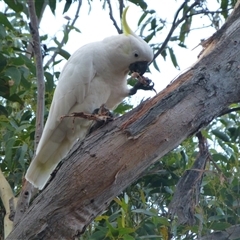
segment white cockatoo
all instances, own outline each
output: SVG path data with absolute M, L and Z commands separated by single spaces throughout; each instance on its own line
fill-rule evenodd
M 91 114 L 96 109 L 104 104 L 108 109 L 113 110 L 126 97 L 131 93 L 127 86 L 127 77 L 129 70 L 133 72 L 138 72 L 141 76 L 146 71 L 148 64 L 153 58 L 153 52 L 147 43 L 135 34 L 129 27 L 126 21 L 126 14 L 128 7 L 123 12 L 122 22 L 123 30 L 123 34 L 106 38 L 101 41 L 87 44 L 76 51 L 70 58 L 63 69 L 59 77 L 59 81 L 54 94 L 49 113 L 41 138 L 36 151 L 36 154 L 27 171 L 25 178 L 33 185 L 37 188 L 42 189 L 49 179 L 52 172 L 61 160 L 71 148 L 77 139 L 82 140 L 86 135 L 92 123 L 90 120 L 79 118 L 74 119 L 69 117 L 61 118 L 65 115 L 69 115 L 74 112 L 82 112 Z

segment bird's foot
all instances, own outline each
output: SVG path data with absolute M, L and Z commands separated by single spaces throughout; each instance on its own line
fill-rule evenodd
M 113 121 L 114 119 L 112 112 L 108 109 L 106 108 L 104 104 L 99 108 L 94 110 L 93 115 L 97 116 L 96 122 L 94 123 L 90 129 L 88 134 L 89 134 L 101 127 L 105 126 L 108 122 Z
M 140 75 L 139 73 L 135 72 L 133 73 L 132 73 L 131 77 L 137 79 L 137 83 L 130 89 L 129 95 L 133 95 L 139 90 L 153 90 L 156 94 L 156 90 L 154 88 L 154 83 L 148 78 Z
M 104 104 L 100 106 L 100 108 L 95 109 L 92 114 L 93 115 L 97 116 L 96 122 L 97 121 L 103 121 L 107 122 L 108 121 L 112 121 L 113 119 L 113 115 L 109 109 L 108 110 Z
M 74 112 L 68 115 L 65 115 L 61 117 L 61 121 L 63 118 L 70 117 L 77 118 L 81 118 L 89 120 L 93 120 L 99 122 L 107 122 L 112 120 L 113 119 L 113 115 L 112 114 L 105 106 L 106 105 L 102 105 L 100 108 L 93 110 L 95 111 L 91 114 L 82 112 Z

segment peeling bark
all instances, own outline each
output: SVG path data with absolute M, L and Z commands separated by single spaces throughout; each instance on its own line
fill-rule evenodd
M 160 158 L 180 144 L 183 140 L 211 122 L 215 118 L 220 115 L 228 109 L 229 104 L 240 101 L 240 8 L 238 3 L 234 12 L 224 26 L 212 37 L 212 41 L 198 62 L 165 89 L 153 98 L 143 103 L 135 109 L 98 130 L 85 139 L 83 143 L 77 142 L 66 158 L 50 183 L 34 201 L 19 223 L 7 239 L 72 239 L 83 232 L 88 224 L 107 207 L 110 201 L 124 189 L 138 178 L 144 170 Z

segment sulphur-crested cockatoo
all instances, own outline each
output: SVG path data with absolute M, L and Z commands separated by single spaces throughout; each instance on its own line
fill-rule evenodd
M 42 189 L 48 180 L 52 172 L 60 161 L 67 153 L 77 139 L 83 139 L 86 135 L 92 123 L 93 122 L 86 119 L 76 118 L 74 119 L 69 117 L 61 118 L 65 115 L 69 115 L 74 112 L 92 113 L 97 108 L 104 104 L 109 109 L 113 110 L 124 98 L 130 94 L 126 81 L 129 70 L 133 72 L 138 72 L 142 75 L 146 71 L 148 64 L 153 58 L 153 52 L 146 42 L 136 35 L 129 27 L 126 21 L 126 17 L 127 7 L 123 14 L 122 22 L 123 28 L 123 34 L 106 38 L 102 41 L 90 43 L 80 48 L 72 55 L 63 69 L 59 77 L 59 81 L 54 94 L 50 109 L 49 115 L 41 138 L 36 151 L 36 155 L 28 168 L 25 178 L 37 188 Z

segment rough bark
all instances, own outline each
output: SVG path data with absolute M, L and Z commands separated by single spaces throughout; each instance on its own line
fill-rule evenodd
M 200 132 L 195 135 L 198 137 L 199 145 L 199 153 L 191 169 L 185 171 L 183 175 L 178 182 L 176 186 L 176 190 L 168 207 L 168 211 L 173 219 L 177 215 L 177 223 L 180 225 L 187 225 L 191 226 L 195 224 L 195 208 L 199 201 L 200 189 L 203 177 L 206 164 L 209 158 L 208 144 L 206 140 Z
M 77 143 L 69 153 L 59 170 L 50 183 L 34 201 L 20 222 L 7 239 L 71 239 L 75 236 L 82 233 L 90 222 L 108 206 L 109 202 L 125 188 L 139 177 L 142 172 L 157 160 L 176 147 L 185 139 L 206 125 L 213 119 L 225 112 L 228 108 L 229 104 L 240 101 L 240 8 L 238 3 L 236 9 L 224 26 L 211 38 L 211 42 L 199 61 L 164 90 L 153 98 L 145 102 L 132 111 L 112 122 L 103 128 L 98 130 L 85 139 L 84 143 Z

